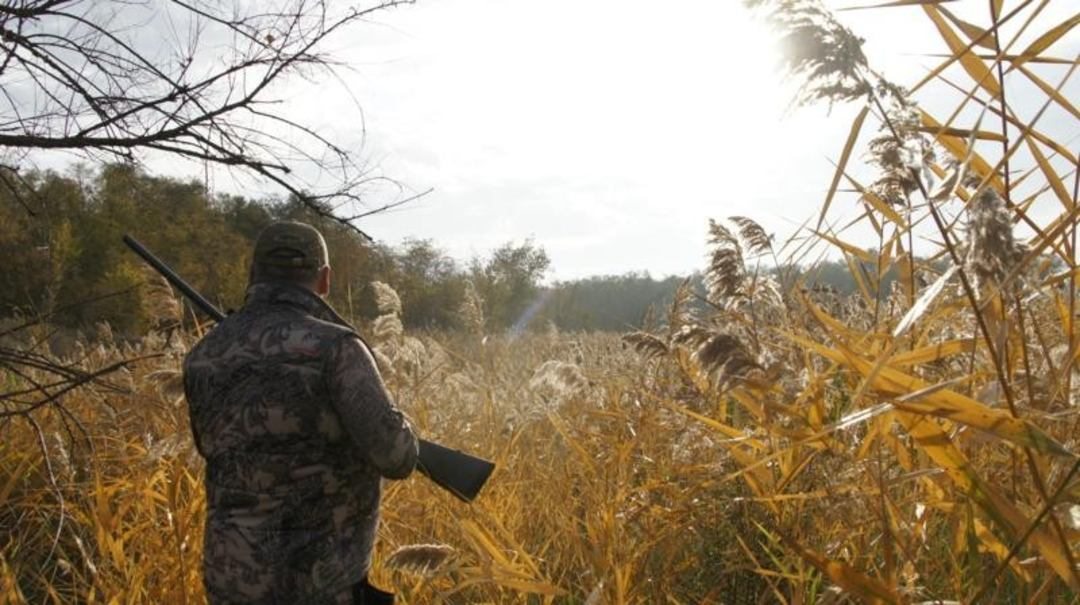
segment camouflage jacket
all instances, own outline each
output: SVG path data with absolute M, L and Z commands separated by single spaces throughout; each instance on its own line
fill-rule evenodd
M 204 579 L 210 603 L 348 603 L 348 589 L 366 575 L 378 519 L 381 477 L 404 478 L 416 465 L 418 443 L 407 420 L 390 400 L 369 350 L 332 309 L 313 293 L 293 285 L 266 283 L 250 287 L 244 307 L 224 320 L 191 350 L 184 362 L 184 383 L 196 445 L 206 462 L 207 517 L 204 544 Z

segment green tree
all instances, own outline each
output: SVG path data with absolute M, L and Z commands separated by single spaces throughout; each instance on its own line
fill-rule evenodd
M 550 288 L 550 294 L 541 315 L 542 320 L 550 320 L 562 329 L 575 330 L 600 330 L 623 331 L 640 326 L 650 307 L 662 309 L 667 307 L 683 278 L 674 276 L 660 280 L 652 278 L 648 273 L 629 273 L 622 275 L 597 276 L 566 282 L 559 282 Z
M 437 247 L 431 239 L 408 239 L 395 250 L 394 259 L 395 272 L 391 282 L 403 300 L 405 324 L 413 327 L 444 328 L 456 327 L 459 323 L 457 313 L 464 298 L 465 279 L 457 263 L 443 250 Z
M 550 266 L 550 260 L 543 248 L 534 244 L 530 239 L 520 244 L 509 242 L 496 249 L 487 260 L 474 259 L 470 268 L 470 276 L 478 292 L 485 302 L 485 314 L 493 326 L 508 328 L 520 321 L 523 313 L 536 299 L 540 291 L 540 283 Z

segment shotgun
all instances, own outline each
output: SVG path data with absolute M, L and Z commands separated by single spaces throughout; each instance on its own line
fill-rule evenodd
M 418 469 L 433 482 L 464 502 L 470 502 L 474 500 L 496 466 L 491 462 L 420 438 Z M 123 242 L 167 280 L 205 314 L 218 322 L 222 321 L 226 316 L 178 275 L 173 270 L 130 235 L 123 235 Z

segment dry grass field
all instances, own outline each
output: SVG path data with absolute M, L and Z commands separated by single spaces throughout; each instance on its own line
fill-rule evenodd
M 623 335 L 544 332 L 484 336 L 480 317 L 469 334 L 404 334 L 389 289 L 382 288 L 384 315 L 367 328 L 393 394 L 426 437 L 494 460 L 499 467 L 475 504 L 465 506 L 418 477 L 388 487 L 373 572 L 375 583 L 395 589 L 404 603 L 998 603 L 1076 603 L 1080 593 L 1080 347 L 1077 328 L 1077 158 L 1074 141 L 1059 141 L 1039 121 L 1047 111 L 1080 120 L 1080 112 L 1061 92 L 1078 60 L 1052 52 L 1078 19 L 1008 37 L 1047 2 L 1016 1 L 971 24 L 929 1 L 911 9 L 928 15 L 952 51 L 928 82 L 947 78 L 960 91 L 953 114 L 932 116 L 915 104 L 921 84 L 900 95 L 856 57 L 814 64 L 842 70 L 838 85 L 819 95 L 865 100 L 820 213 L 793 240 L 773 241 L 754 221 L 738 217 L 709 224 L 710 252 L 703 294 L 682 287 L 669 309 L 659 309 L 641 330 Z M 200 603 L 199 569 L 203 500 L 200 461 L 192 450 L 177 369 L 186 347 L 198 334 L 149 334 L 139 343 L 113 342 L 105 329 L 61 363 L 88 372 L 144 357 L 28 413 L 0 417 L 0 603 Z M 813 274 L 767 268 L 810 264 L 829 250 L 848 260 L 859 290 L 852 297 L 809 286 Z M 839 205 L 861 209 L 856 224 L 875 233 L 876 247 L 859 245 L 828 218 Z M 35 371 L 0 373 L 5 394 L 46 390 Z M 1033 110 L 1014 110 L 1005 92 L 1021 86 L 1040 95 Z M 810 39 L 836 25 L 811 16 L 787 26 Z M 877 177 L 863 186 L 852 175 L 864 150 Z M 38 324 L 8 338 L 44 336 L 48 329 Z M 176 306 L 163 297 L 162 314 Z
M 407 337 L 381 346 L 393 359 L 390 381 L 399 401 L 427 437 L 494 459 L 500 467 L 480 498 L 472 505 L 462 504 L 419 477 L 391 486 L 386 496 L 375 578 L 401 591 L 405 602 L 533 602 L 528 599 L 592 599 L 650 602 L 666 593 L 696 602 L 723 581 L 757 587 L 731 537 L 743 533 L 753 543 L 756 530 L 732 496 L 750 494 L 739 486 L 708 485 L 701 481 L 704 469 L 725 466 L 713 431 L 668 405 L 688 388 L 673 370 L 642 359 L 615 335 L 582 336 L 532 335 L 513 340 L 457 338 L 447 342 Z M 66 403 L 93 436 L 93 453 L 68 446 L 58 419 L 45 412 L 39 418 L 61 490 L 52 489 L 31 431 L 13 431 L 3 445 L 3 525 L 14 528 L 3 548 L 3 585 L 11 602 L 27 601 L 196 602 L 201 598 L 199 563 L 203 501 L 199 457 L 193 452 L 178 384 L 177 365 L 182 347 L 164 348 L 159 337 L 144 346 L 167 354 L 118 377 L 124 395 L 86 389 Z M 89 353 L 84 363 L 93 365 L 134 352 L 106 344 Z M 398 547 L 425 543 L 442 545 L 450 549 L 412 549 L 390 566 L 386 558 Z

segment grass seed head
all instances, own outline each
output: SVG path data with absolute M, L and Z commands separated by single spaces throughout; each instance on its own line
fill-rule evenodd
M 372 325 L 372 331 L 375 341 L 380 344 L 386 344 L 400 340 L 404 333 L 404 327 L 399 317 L 393 314 L 385 314 L 376 318 Z
M 422 576 L 432 576 L 455 555 L 456 551 L 453 547 L 442 544 L 413 544 L 399 547 L 389 556 L 385 564 L 388 569 L 398 570 Z
M 1015 241 L 1011 216 L 1002 199 L 994 189 L 988 186 L 978 192 L 968 207 L 966 254 L 965 262 L 968 271 L 975 275 L 977 288 L 984 291 L 987 287 L 1004 286 L 1003 281 L 1024 255 L 1023 246 Z
M 399 295 L 390 285 L 380 281 L 373 281 L 372 284 L 375 294 L 376 304 L 380 313 L 387 314 L 400 315 L 402 311 L 402 304 Z
M 661 357 L 667 354 L 669 350 L 667 343 L 662 339 L 652 334 L 642 331 L 636 331 L 623 335 L 623 341 L 630 345 L 637 352 L 647 358 L 654 358 Z
M 459 314 L 462 323 L 468 331 L 475 335 L 479 336 L 483 335 L 485 330 L 484 301 L 472 280 L 468 280 L 465 284 L 465 290 L 462 304 L 459 310 Z
M 529 388 L 534 391 L 550 394 L 559 397 L 568 397 L 582 390 L 588 385 L 588 381 L 578 365 L 557 360 L 548 360 L 537 368 L 529 382 Z

